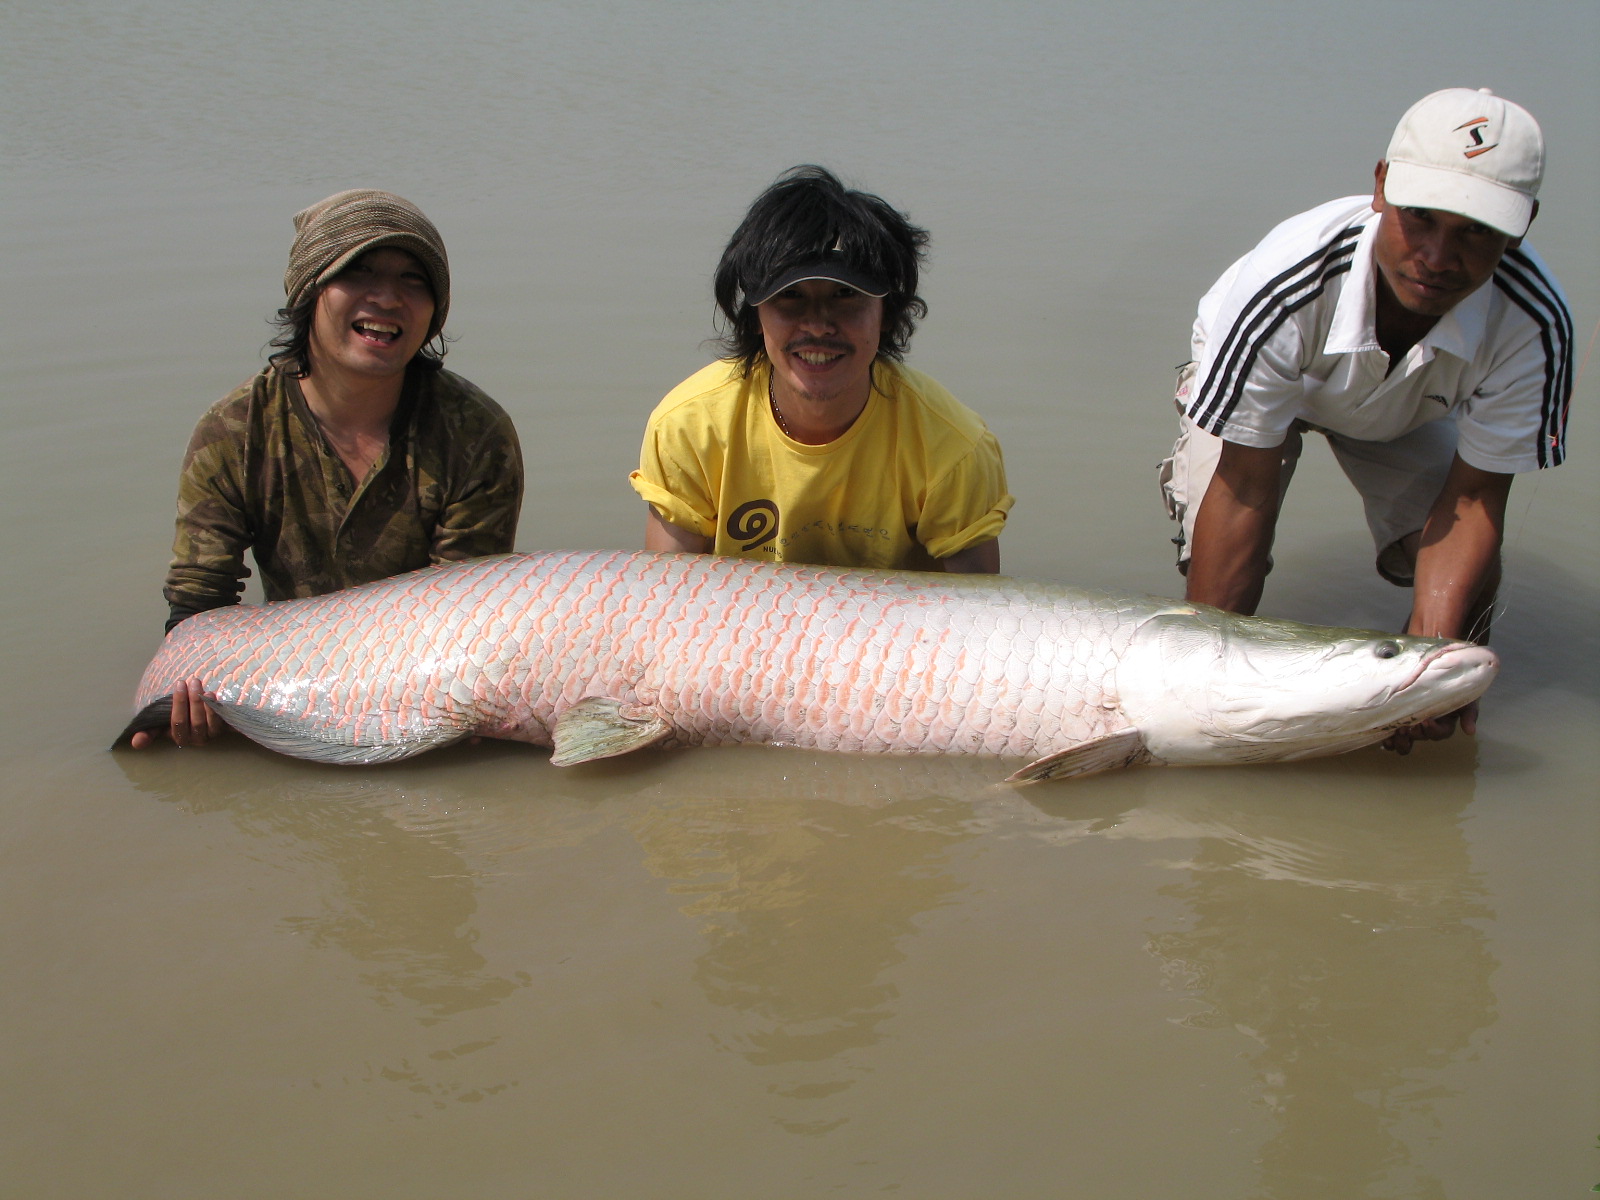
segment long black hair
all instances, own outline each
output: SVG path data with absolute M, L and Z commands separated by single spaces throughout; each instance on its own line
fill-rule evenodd
M 887 287 L 878 354 L 899 361 L 908 348 L 917 320 L 926 315 L 926 304 L 917 293 L 919 268 L 930 236 L 877 195 L 848 189 L 825 167 L 806 164 L 785 171 L 753 204 L 726 246 L 714 276 L 714 295 L 725 326 L 717 344 L 724 357 L 739 361 L 747 374 L 765 350 L 758 313 L 749 296 L 783 271 L 807 261 L 837 255 L 844 263 L 881 281 Z

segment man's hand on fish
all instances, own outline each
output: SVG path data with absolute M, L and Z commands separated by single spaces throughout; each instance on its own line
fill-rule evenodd
M 201 746 L 218 737 L 226 726 L 213 710 L 205 703 L 203 683 L 198 677 L 177 681 L 173 688 L 171 718 L 166 735 L 180 748 Z M 135 749 L 142 749 L 160 740 L 162 736 L 161 731 L 141 731 L 133 735 L 129 743 Z
M 1458 454 L 1424 529 L 1403 539 L 1399 546 L 1414 566 L 1413 607 L 1404 631 L 1409 635 L 1454 638 L 1481 643 L 1487 642 L 1501 576 L 1500 549 L 1511 476 L 1482 471 L 1463 462 Z M 1465 734 L 1475 736 L 1479 704 L 1475 701 L 1461 709 L 1394 732 L 1382 745 L 1403 755 L 1419 740 L 1444 740 L 1452 736 L 1458 723 Z
M 1403 755 L 1408 754 L 1415 742 L 1427 740 L 1443 740 L 1453 736 L 1458 720 L 1462 732 L 1468 736 L 1475 736 L 1479 703 L 1475 701 L 1457 711 L 1396 731 L 1382 743 L 1383 747 Z

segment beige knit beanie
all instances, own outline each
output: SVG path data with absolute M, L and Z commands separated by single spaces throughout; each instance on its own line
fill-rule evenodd
M 443 328 L 449 308 L 450 289 L 449 268 L 443 241 L 434 225 L 419 209 L 399 196 L 379 190 L 358 189 L 339 192 L 294 215 L 296 234 L 284 280 L 288 308 L 293 308 L 309 290 L 329 281 L 366 250 L 390 245 L 414 254 L 428 275 L 436 304 L 427 336 L 430 341 Z

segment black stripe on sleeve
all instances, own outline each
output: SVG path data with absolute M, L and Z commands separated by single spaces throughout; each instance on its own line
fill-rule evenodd
M 1196 424 L 1218 435 L 1240 400 L 1260 349 L 1290 316 L 1323 295 L 1328 280 L 1350 270 L 1355 242 L 1364 225 L 1351 225 L 1309 255 L 1268 281 L 1239 312 L 1213 362 L 1212 369 L 1200 386 L 1187 414 Z
M 1504 255 L 1494 278 L 1495 286 L 1537 325 L 1545 357 L 1540 423 L 1537 435 L 1536 460 L 1540 468 L 1559 465 L 1565 457 L 1564 441 L 1573 383 L 1572 350 L 1574 335 L 1571 316 L 1551 280 L 1540 271 L 1531 258 L 1516 249 Z

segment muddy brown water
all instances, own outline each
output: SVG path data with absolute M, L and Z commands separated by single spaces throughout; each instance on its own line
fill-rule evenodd
M 1599 9 L 1574 4 L 1253 5 L 647 4 L 269 5 L 151 1 L 11 5 L 0 50 L 4 295 L 4 787 L 0 835 L 0 1195 L 23 1197 L 1149 1197 L 1475 1197 L 1580 1195 L 1600 1178 L 1600 906 L 1597 369 L 1574 401 L 1569 464 L 1513 488 L 1499 648 L 1506 660 L 1476 740 L 1247 770 L 1144 770 L 1016 791 L 992 762 L 876 760 L 754 748 L 660 753 L 563 772 L 532 748 L 491 743 L 370 771 L 312 767 L 234 741 L 202 752 L 106 753 L 159 633 L 175 469 L 194 417 L 259 364 L 296 209 L 341 187 L 376 184 L 414 198 L 445 232 L 455 277 L 450 364 L 504 402 L 521 428 L 530 472 L 521 549 L 638 545 L 643 510 L 624 480 L 652 403 L 706 359 L 715 255 L 750 198 L 784 166 L 819 160 L 908 209 L 935 237 L 913 361 L 983 413 L 1002 439 L 1019 506 L 1002 546 L 1008 572 L 1125 589 L 1176 591 L 1152 470 L 1170 442 L 1169 387 L 1198 295 L 1276 219 L 1365 186 L 1400 111 L 1435 86 L 1488 85 L 1534 110 L 1550 138 L 1550 176 L 1532 239 L 1566 284 L 1583 348 L 1600 315 Z M 1393 628 L 1406 599 L 1371 574 L 1356 502 L 1322 453 L 1296 479 L 1265 611 L 1307 619 Z

